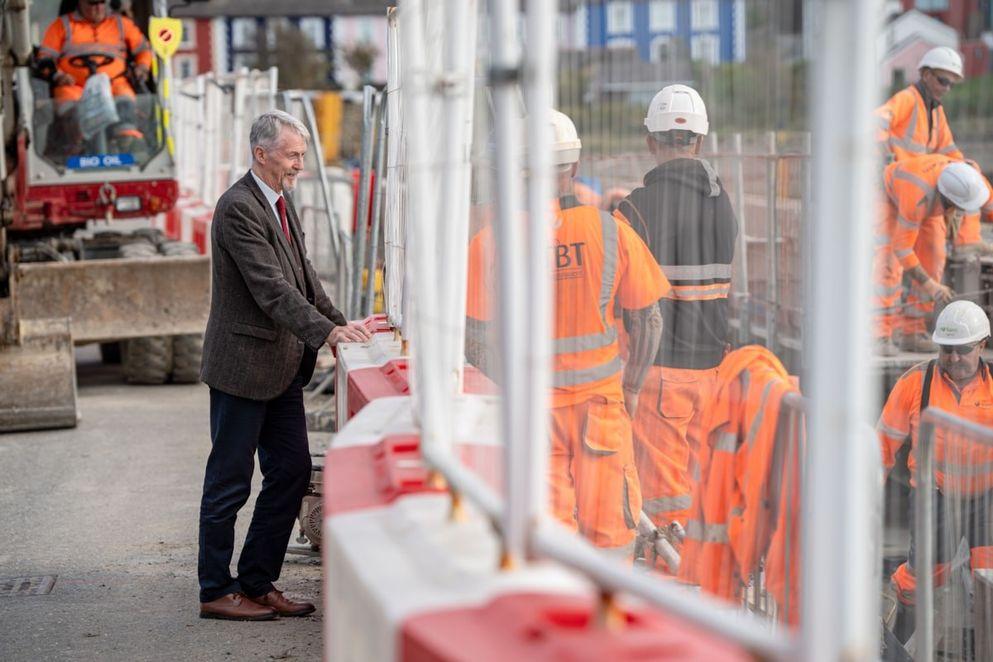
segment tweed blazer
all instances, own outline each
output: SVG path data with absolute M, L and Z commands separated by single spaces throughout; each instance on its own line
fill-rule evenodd
M 256 400 L 272 399 L 285 391 L 299 370 L 306 346 L 316 352 L 335 326 L 347 323 L 342 313 L 336 309 L 322 287 L 312 265 L 306 256 L 304 235 L 292 202 L 287 198 L 288 223 L 295 248 L 285 239 L 280 223 L 250 172 L 223 193 L 216 206 L 211 227 L 212 255 L 211 302 L 202 355 L 201 380 L 212 387 L 229 394 Z

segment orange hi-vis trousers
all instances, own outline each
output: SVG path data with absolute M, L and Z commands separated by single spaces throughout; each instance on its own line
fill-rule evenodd
M 692 483 L 691 472 L 701 440 L 701 412 L 708 404 L 716 388 L 717 368 L 699 370 L 652 366 L 647 375 L 640 395 L 633 423 L 634 450 L 643 499 L 643 510 L 657 526 L 665 526 L 675 520 L 686 527 L 692 498 Z
M 927 218 L 922 222 L 914 250 L 920 260 L 921 266 L 928 275 L 941 284 L 947 259 L 946 240 L 946 224 L 943 216 L 938 215 Z M 903 295 L 897 328 L 905 335 L 923 334 L 927 332 L 927 323 L 934 311 L 934 300 L 923 290 L 921 285 L 906 276 L 903 280 Z
M 632 449 L 631 424 L 622 402 L 610 402 L 605 398 L 595 397 L 574 405 L 551 408 L 551 449 L 549 467 L 550 494 L 554 516 L 573 530 L 577 530 L 598 547 L 623 548 L 633 543 L 642 506 L 642 500 Z

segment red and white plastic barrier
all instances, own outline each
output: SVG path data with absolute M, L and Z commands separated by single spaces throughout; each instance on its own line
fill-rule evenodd
M 175 206 L 164 214 L 164 227 L 161 228 L 167 237 L 174 240 L 195 243 L 201 254 L 210 254 L 210 224 L 213 213 L 213 208 L 205 204 L 188 191 L 183 191 Z
M 366 402 L 341 427 L 324 460 L 324 554 L 325 660 L 427 662 L 529 660 L 751 660 L 745 651 L 656 609 L 621 605 L 617 628 L 596 624 L 598 591 L 583 577 L 553 562 L 532 563 L 511 571 L 499 570 L 500 542 L 489 519 L 468 503 L 463 517 L 452 518 L 450 495 L 429 482 L 429 471 L 421 459 L 419 433 L 410 396 L 382 395 L 391 389 L 355 385 L 376 370 L 383 376 L 381 382 L 404 383 L 397 374 L 380 369 L 390 361 L 368 366 L 393 351 L 392 336 L 377 333 L 371 343 L 339 347 L 339 392 L 361 393 Z M 457 455 L 495 488 L 501 485 L 497 398 L 483 395 L 465 395 L 456 399 L 451 410 Z

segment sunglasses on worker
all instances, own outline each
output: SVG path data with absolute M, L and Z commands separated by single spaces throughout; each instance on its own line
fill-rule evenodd
M 943 87 L 949 88 L 953 87 L 957 82 L 946 77 L 935 74 L 934 77 L 937 82 Z
M 957 345 L 939 345 L 940 351 L 945 354 L 949 354 L 954 353 L 963 356 L 968 354 L 975 350 L 979 343 L 973 343 L 975 344 Z

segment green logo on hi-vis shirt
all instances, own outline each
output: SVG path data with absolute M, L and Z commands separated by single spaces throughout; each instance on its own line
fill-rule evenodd
M 556 261 L 556 269 L 562 269 L 577 268 L 583 266 L 583 251 L 585 246 L 585 242 L 576 242 L 578 243 L 560 244 L 555 245 Z

